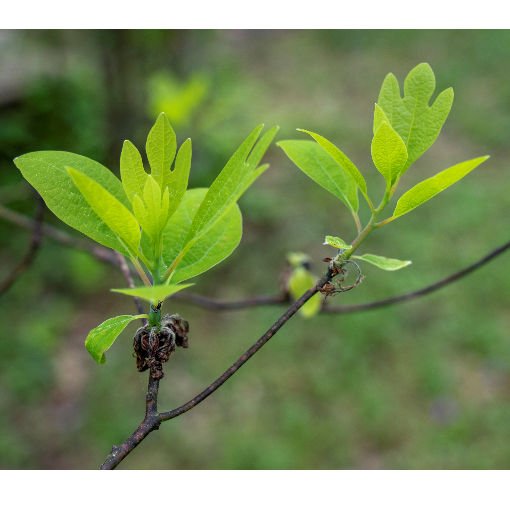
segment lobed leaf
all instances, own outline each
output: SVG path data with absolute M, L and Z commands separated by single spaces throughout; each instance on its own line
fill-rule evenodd
M 203 188 L 187 190 L 180 205 L 168 222 L 163 232 L 163 259 L 166 266 L 170 266 L 177 260 L 176 269 L 171 279 L 172 283 L 177 283 L 194 277 L 208 270 L 229 256 L 239 244 L 242 236 L 242 217 L 239 207 L 235 204 L 207 231 L 200 238 L 195 238 L 193 243 L 188 243 L 189 235 L 195 216 L 200 209 L 202 203 L 207 195 L 207 189 Z
M 276 143 L 285 153 L 294 164 L 315 182 L 338 198 L 353 212 L 357 212 L 359 204 L 356 183 L 350 174 L 336 161 L 317 143 L 313 141 L 301 140 L 287 140 Z
M 177 146 L 176 135 L 166 115 L 162 112 L 158 117 L 155 123 L 149 132 L 146 143 L 146 151 L 151 169 L 151 174 L 162 189 L 165 178 L 165 175 L 170 172 L 171 165 L 174 160 Z
M 398 200 L 392 217 L 396 218 L 406 214 L 435 196 L 457 182 L 468 174 L 489 158 L 489 156 L 482 156 L 484 157 L 475 158 L 455 165 L 439 173 L 434 176 L 419 183 L 402 195 Z
M 140 298 L 154 304 L 162 302 L 172 295 L 184 289 L 193 285 L 193 283 L 186 284 L 182 284 L 178 285 L 174 284 L 162 285 L 148 286 L 133 288 L 110 289 L 114 292 L 136 297 Z
M 384 120 L 377 130 L 372 140 L 371 149 L 372 158 L 377 169 L 384 177 L 387 183 L 388 189 L 394 183 L 400 174 L 404 167 L 408 158 L 407 149 L 402 139 L 394 129 Z
M 68 166 L 67 171 L 77 188 L 93 210 L 99 217 L 117 236 L 129 249 L 132 254 L 137 254 L 140 242 L 140 228 L 136 219 L 133 215 L 123 204 L 96 181 L 85 174 Z
M 73 167 L 97 182 L 122 204 L 128 206 L 129 202 L 119 179 L 109 170 L 99 163 L 83 156 L 63 151 L 39 151 L 26 154 L 15 159 L 14 163 L 24 177 L 38 192 L 44 200 L 48 208 L 63 222 L 99 243 L 128 256 L 129 254 L 125 246 L 110 228 L 94 211 L 75 185 L 67 172 L 67 167 Z
M 401 97 L 399 84 L 397 78 L 390 72 L 383 81 L 378 100 L 378 105 L 384 112 L 391 125 L 401 137 L 407 148 L 408 158 L 404 171 L 424 153 L 436 140 L 450 112 L 454 96 L 452 88 L 448 88 L 440 93 L 433 104 L 429 106 L 430 99 L 436 87 L 435 76 L 429 64 L 421 63 L 411 70 L 404 81 L 404 97 Z
M 145 171 L 143 164 L 141 155 L 135 145 L 128 140 L 125 140 L 122 148 L 120 162 L 120 171 L 122 184 L 128 198 L 132 203 L 133 197 L 136 194 L 141 195 L 143 191 L 148 174 Z
M 129 323 L 137 319 L 148 318 L 148 314 L 141 314 L 139 315 L 123 315 L 111 318 L 107 320 L 89 332 L 85 341 L 85 346 L 95 361 L 102 364 L 106 361 L 104 353 L 110 348 L 118 337 Z
M 353 255 L 352 258 L 364 261 L 373 265 L 381 269 L 388 271 L 395 271 L 406 267 L 412 263 L 411 261 L 407 260 L 402 260 L 391 258 L 370 254 L 365 254 L 359 256 Z

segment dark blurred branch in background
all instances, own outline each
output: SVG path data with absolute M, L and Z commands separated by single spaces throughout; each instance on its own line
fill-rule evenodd
M 0 282 L 0 296 L 8 291 L 22 274 L 29 269 L 35 260 L 38 251 L 42 242 L 43 234 L 43 220 L 46 207 L 44 202 L 40 196 L 37 196 L 35 217 L 34 220 L 30 220 L 32 233 L 28 249 L 25 255 L 15 268 L 9 273 L 3 282 Z

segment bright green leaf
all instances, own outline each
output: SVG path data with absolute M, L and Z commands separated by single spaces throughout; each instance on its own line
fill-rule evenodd
M 385 122 L 391 125 L 391 124 L 383 109 L 376 103 L 374 109 L 373 133 L 374 134 L 375 134 L 382 123 Z
M 165 185 L 169 191 L 169 204 L 168 217 L 170 217 L 175 211 L 179 205 L 187 189 L 191 165 L 192 151 L 191 139 L 187 139 L 180 147 L 175 160 L 175 167 L 167 176 L 165 180 Z
M 408 157 L 406 146 L 398 133 L 385 121 L 380 124 L 372 140 L 371 149 L 372 158 L 377 169 L 384 177 L 389 188 L 393 184 L 403 169 Z
M 485 156 L 466 161 L 455 165 L 439 173 L 434 176 L 419 183 L 402 195 L 397 202 L 393 215 L 394 218 L 399 217 L 409 212 L 429 200 L 461 179 L 489 158 L 489 156 Z
M 187 191 L 178 209 L 170 219 L 163 232 L 163 256 L 166 267 L 170 266 L 176 259 L 181 258 L 173 275 L 171 281 L 175 283 L 192 278 L 208 270 L 229 256 L 239 244 L 242 236 L 242 215 L 236 203 L 202 236 L 194 240 L 192 244 L 188 245 L 189 231 L 193 223 L 193 219 L 207 195 L 207 189 L 199 188 Z
M 141 156 L 137 148 L 128 139 L 123 144 L 120 161 L 120 169 L 122 184 L 127 195 L 130 201 L 132 201 L 135 194 L 142 194 L 147 176 L 147 173 L 145 172 Z
M 85 341 L 85 347 L 97 363 L 105 363 L 105 353 L 113 344 L 118 337 L 129 323 L 137 319 L 148 318 L 148 315 L 144 314 L 138 315 L 123 315 L 115 317 L 109 319 L 90 331 Z
M 111 291 L 131 296 L 137 297 L 155 304 L 163 301 L 172 295 L 192 285 L 194 284 L 191 283 L 187 284 L 174 285 L 176 284 L 149 286 L 133 288 L 111 289 Z
M 146 147 L 146 151 L 151 169 L 151 174 L 161 188 L 170 170 L 175 156 L 177 145 L 175 133 L 166 115 L 162 112 L 158 117 L 155 123 L 151 129 L 147 138 Z
M 337 249 L 341 249 L 346 250 L 351 248 L 353 247 L 345 242 L 345 241 L 338 237 L 334 236 L 327 235 L 325 238 L 325 242 L 322 244 L 331 246 Z
M 303 294 L 315 285 L 317 279 L 308 270 L 303 267 L 299 267 L 294 269 L 289 279 L 288 284 L 289 293 L 295 301 L 300 298 Z M 299 311 L 302 316 L 306 318 L 310 318 L 318 314 L 321 308 L 321 298 L 320 294 L 315 294 L 301 307 Z
M 71 153 L 59 151 L 40 151 L 26 154 L 15 159 L 14 162 L 21 172 L 23 176 L 40 194 L 48 207 L 60 220 L 104 246 L 111 248 L 125 255 L 129 255 L 124 245 L 117 236 L 94 211 L 89 204 L 75 186 L 66 169 L 68 167 L 76 168 L 96 181 L 121 203 L 128 207 L 129 203 L 120 181 L 112 172 L 102 165 L 86 157 Z
M 348 172 L 336 161 L 317 143 L 313 141 L 301 140 L 285 140 L 277 143 L 293 163 L 309 177 L 315 182 L 338 198 L 352 211 L 357 212 L 358 208 L 358 197 L 356 184 L 350 173 Z
M 77 188 L 94 211 L 118 237 L 130 249 L 131 253 L 137 254 L 140 241 L 140 230 L 138 222 L 131 212 L 118 200 L 97 182 L 85 174 L 73 168 L 68 167 L 68 172 Z
M 255 145 L 264 126 L 259 124 L 250 134 L 236 151 L 216 178 L 209 189 L 196 214 L 188 234 L 188 241 L 198 238 L 216 223 L 226 211 L 230 209 L 236 203 L 247 188 L 254 180 L 267 166 L 258 167 L 264 147 L 267 147 L 276 134 L 278 128 L 274 127 L 268 131 L 269 136 L 264 136 L 260 141 L 261 145 Z M 249 156 L 253 148 L 255 155 Z
M 385 114 L 391 125 L 398 133 L 406 145 L 408 153 L 408 159 L 405 170 L 424 153 L 436 140 L 451 109 L 454 97 L 453 89 L 449 88 L 440 93 L 433 104 L 429 107 L 429 102 L 436 86 L 434 74 L 429 64 L 423 63 L 413 68 L 407 76 L 404 83 L 404 98 L 400 94 L 400 89 L 397 78 L 391 73 L 387 75 L 382 85 L 378 100 L 378 104 Z
M 362 174 L 350 159 L 334 144 L 322 136 L 310 131 L 302 129 L 298 129 L 298 131 L 308 134 L 320 144 L 326 151 L 345 171 L 349 173 L 356 183 L 363 194 L 367 197 L 367 187 L 366 182 Z
M 411 261 L 407 260 L 402 260 L 391 258 L 370 254 L 365 254 L 358 256 L 354 255 L 352 258 L 364 261 L 373 265 L 381 269 L 388 271 L 395 271 L 406 267 L 412 263 Z

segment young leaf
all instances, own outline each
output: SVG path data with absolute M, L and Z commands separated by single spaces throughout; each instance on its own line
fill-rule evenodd
M 293 270 L 288 282 L 288 286 L 289 292 L 293 299 L 295 300 L 299 299 L 302 295 L 314 285 L 317 279 L 304 267 L 298 267 Z M 310 318 L 318 314 L 321 308 L 321 298 L 320 294 L 315 294 L 300 308 L 299 313 L 305 318 Z
M 171 217 L 179 205 L 187 189 L 191 165 L 192 151 L 192 147 L 191 140 L 188 138 L 180 147 L 175 160 L 175 168 L 169 173 L 164 181 L 163 189 L 169 189 L 169 204 L 168 217 Z
M 370 254 L 365 254 L 357 257 L 355 254 L 352 258 L 364 261 L 369 263 L 381 269 L 388 271 L 395 271 L 406 267 L 412 263 L 411 261 L 407 260 L 402 260 L 391 258 Z
M 166 115 L 162 112 L 158 117 L 155 123 L 151 129 L 147 138 L 146 147 L 146 151 L 151 169 L 151 174 L 161 188 L 168 174 L 175 156 L 177 146 L 175 133 Z
M 115 317 L 109 319 L 90 331 L 85 341 L 85 346 L 95 361 L 102 364 L 106 361 L 104 353 L 111 347 L 116 339 L 122 332 L 129 323 L 137 319 L 148 318 L 148 314 L 142 314 L 138 315 L 123 315 Z
M 270 143 L 276 134 L 278 127 L 271 128 L 254 149 L 255 144 L 264 126 L 260 125 L 254 129 L 237 150 L 211 185 L 194 218 L 188 234 L 187 242 L 197 238 L 210 229 L 219 218 L 236 203 L 247 188 L 268 166 L 258 167 L 263 151 Z M 255 155 L 249 156 L 253 148 Z
M 334 236 L 326 235 L 324 245 L 328 245 L 338 249 L 346 250 L 351 248 L 353 247 L 345 242 L 345 241 L 338 237 Z
M 176 284 L 164 285 L 148 286 L 133 288 L 111 289 L 111 291 L 131 296 L 137 297 L 155 304 L 163 301 L 172 295 L 192 285 L 192 283 L 187 284 L 175 285 Z
M 400 89 L 397 79 L 392 73 L 388 74 L 383 82 L 379 96 L 378 104 L 385 114 L 391 125 L 401 137 L 406 145 L 408 153 L 408 158 L 404 171 L 424 153 L 436 140 L 449 113 L 453 102 L 453 89 L 449 88 L 440 93 L 433 104 L 429 107 L 429 102 L 436 86 L 434 74 L 429 64 L 421 63 L 411 70 L 404 81 L 404 98 L 400 94 Z
M 136 147 L 129 140 L 125 140 L 122 149 L 120 161 L 120 169 L 122 184 L 129 200 L 132 202 L 134 194 L 141 195 L 143 191 L 148 174 L 145 171 L 140 153 Z
M 345 171 L 349 173 L 356 183 L 363 195 L 367 198 L 367 187 L 366 182 L 362 174 L 350 159 L 337 147 L 331 142 L 322 136 L 310 131 L 302 129 L 297 130 L 307 134 L 317 141 L 317 142 Z
M 140 241 L 140 228 L 136 219 L 130 211 L 118 200 L 97 182 L 93 179 L 75 169 L 69 167 L 67 170 L 74 183 L 90 206 L 94 211 L 130 250 L 132 254 L 137 254 Z
M 294 164 L 315 182 L 338 198 L 353 212 L 357 212 L 358 208 L 358 196 L 356 183 L 350 174 L 336 161 L 317 143 L 313 141 L 299 140 L 287 140 L 276 143 L 285 153 Z
M 372 141 L 371 148 L 372 158 L 377 169 L 384 177 L 387 183 L 388 189 L 392 185 L 400 174 L 407 160 L 408 156 L 406 147 L 403 141 L 396 131 L 386 122 L 382 122 L 375 134 Z
M 455 165 L 439 173 L 434 176 L 419 183 L 402 195 L 397 202 L 393 215 L 393 219 L 406 214 L 457 182 L 489 158 L 489 156 L 485 156 L 466 161 Z
M 207 189 L 203 188 L 188 190 L 177 210 L 168 222 L 163 232 L 163 258 L 167 267 L 171 266 L 174 261 L 178 261 L 175 271 L 171 279 L 172 283 L 177 283 L 194 277 L 208 270 L 229 256 L 239 244 L 242 236 L 242 217 L 238 205 L 234 204 L 205 234 L 196 239 L 190 246 L 187 241 L 194 216 L 199 209 L 207 194 Z
M 68 167 L 76 168 L 97 182 L 119 201 L 127 207 L 129 203 L 121 183 L 113 173 L 101 164 L 86 157 L 71 153 L 59 151 L 40 151 L 26 154 L 15 159 L 14 162 L 24 177 L 40 194 L 48 207 L 60 220 L 99 243 L 126 255 L 130 255 L 118 237 L 93 210 L 74 184 L 66 169 Z
M 376 103 L 374 109 L 373 133 L 374 134 L 375 134 L 382 123 L 385 122 L 390 125 L 392 125 L 391 124 L 383 109 Z

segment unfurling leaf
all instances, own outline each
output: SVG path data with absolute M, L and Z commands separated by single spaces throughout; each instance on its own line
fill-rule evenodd
M 107 320 L 89 332 L 85 341 L 85 347 L 97 363 L 105 363 L 105 353 L 113 344 L 118 337 L 129 323 L 137 319 L 148 318 L 148 315 L 144 314 L 138 315 L 123 315 L 111 318 Z
M 406 267 L 412 263 L 411 261 L 407 260 L 402 260 L 391 258 L 370 254 L 365 254 L 359 256 L 353 255 L 352 258 L 364 261 L 373 265 L 381 269 L 388 271 L 395 271 Z
M 371 149 L 372 158 L 377 169 L 384 177 L 387 183 L 388 189 L 394 183 L 405 166 L 408 156 L 406 147 L 402 139 L 389 123 L 383 121 L 378 128 L 372 140 Z
M 421 63 L 411 70 L 404 81 L 404 98 L 401 97 L 399 84 L 397 78 L 390 72 L 383 81 L 377 104 L 384 112 L 388 121 L 401 137 L 407 148 L 408 158 L 404 171 L 424 153 L 434 142 L 437 138 L 451 109 L 454 96 L 452 88 L 448 88 L 439 94 L 433 104 L 429 107 L 429 102 L 436 86 L 435 77 L 430 65 L 426 63 Z M 380 122 L 380 111 L 376 116 Z
M 151 175 L 162 189 L 165 177 L 170 171 L 171 165 L 175 156 L 177 146 L 176 135 L 166 115 L 162 112 L 158 117 L 155 123 L 151 129 L 147 138 L 146 147 L 146 151 L 151 169 Z
M 357 212 L 358 208 L 358 200 L 357 187 L 356 183 L 349 172 L 335 160 L 317 143 L 313 141 L 303 140 L 285 140 L 277 143 L 293 163 L 309 177 L 318 184 L 338 198 L 353 212 Z
M 67 167 L 75 168 L 97 182 L 120 202 L 125 206 L 130 205 L 119 179 L 109 170 L 99 163 L 83 156 L 63 151 L 40 151 L 26 154 L 15 159 L 14 162 L 24 177 L 38 192 L 44 200 L 48 208 L 62 221 L 100 244 L 115 250 L 125 255 L 129 255 L 125 245 L 103 220 L 96 214 L 87 201 L 74 184 L 67 171 Z
M 156 304 L 163 301 L 172 295 L 192 285 L 192 283 L 176 285 L 175 284 L 163 285 L 149 286 L 133 288 L 111 289 L 112 292 L 122 293 L 123 294 L 140 298 L 154 304 Z
M 95 180 L 83 173 L 68 166 L 67 171 L 75 185 L 93 210 L 129 249 L 132 255 L 137 255 L 140 241 L 140 228 L 136 219 L 130 211 L 116 198 Z
M 148 174 L 146 173 L 143 165 L 142 158 L 137 148 L 128 139 L 123 144 L 120 161 L 120 169 L 122 184 L 129 200 L 132 202 L 135 194 L 141 195 L 143 191 Z
M 434 176 L 419 183 L 403 194 L 398 200 L 393 215 L 394 219 L 409 212 L 432 198 L 464 177 L 490 157 L 488 156 L 478 157 L 455 165 L 439 173 Z
M 317 278 L 309 271 L 303 267 L 296 267 L 289 278 L 288 285 L 289 292 L 293 299 L 297 300 L 316 283 Z M 302 316 L 306 318 L 310 318 L 318 314 L 321 308 L 321 298 L 320 294 L 315 294 L 301 307 L 299 311 Z
M 351 248 L 353 247 L 345 242 L 345 241 L 338 237 L 334 236 L 327 235 L 323 244 L 331 246 L 337 249 L 338 249 L 346 250 Z

